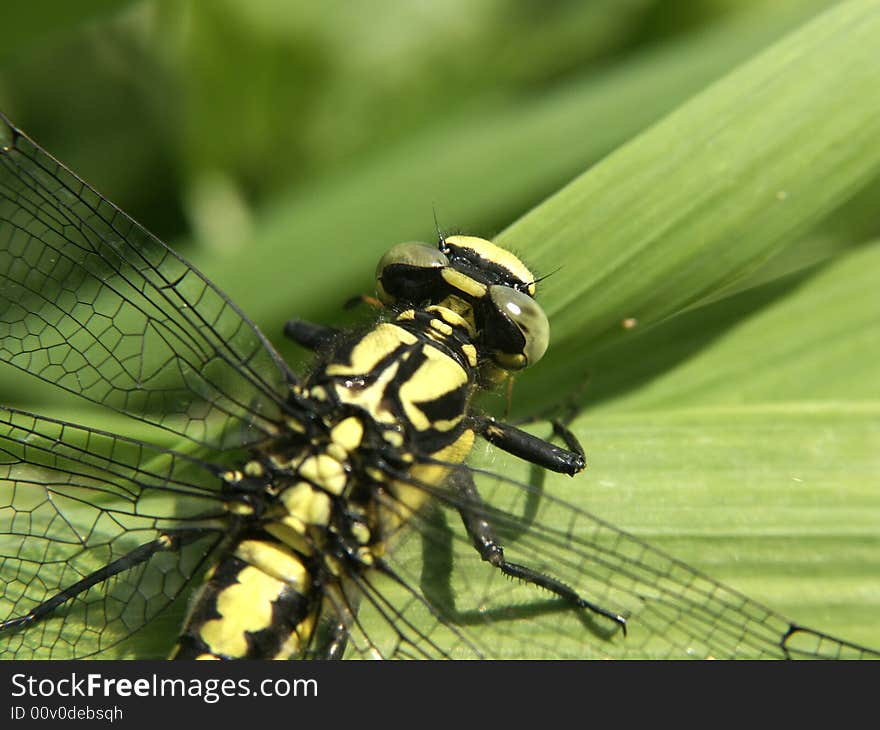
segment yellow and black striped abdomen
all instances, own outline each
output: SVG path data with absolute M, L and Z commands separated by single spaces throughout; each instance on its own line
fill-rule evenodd
M 302 556 L 267 534 L 239 540 L 211 571 L 197 595 L 171 659 L 287 659 L 298 656 L 311 639 L 321 595 L 314 590 L 312 578 Z

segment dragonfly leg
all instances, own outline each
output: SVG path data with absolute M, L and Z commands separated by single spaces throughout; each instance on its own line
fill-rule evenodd
M 555 472 L 573 475 L 583 470 L 585 466 L 585 458 L 584 451 L 575 437 L 563 424 L 554 422 L 554 431 L 564 442 L 568 448 L 564 449 L 512 425 L 498 421 L 490 416 L 477 421 L 474 425 L 476 431 L 488 441 L 501 449 L 530 462 Z
M 316 351 L 338 335 L 340 331 L 334 328 L 322 325 L 307 322 L 299 320 L 289 320 L 284 327 L 284 334 L 290 339 L 301 346 L 311 351 Z
M 504 574 L 544 589 L 573 604 L 615 622 L 626 635 L 626 618 L 622 615 L 604 608 L 585 599 L 569 586 L 554 578 L 523 565 L 507 561 L 502 547 L 487 516 L 487 511 L 470 474 L 466 469 L 459 469 L 450 477 L 451 483 L 461 498 L 459 510 L 467 532 L 482 559 L 500 570 Z
M 8 619 L 0 623 L 0 631 L 20 628 L 41 620 L 52 614 L 57 608 L 82 593 L 116 575 L 131 569 L 149 560 L 157 553 L 178 550 L 188 542 L 203 535 L 201 529 L 169 533 L 164 533 L 155 539 L 136 548 L 118 559 L 111 562 L 64 589 L 36 606 L 24 615 Z

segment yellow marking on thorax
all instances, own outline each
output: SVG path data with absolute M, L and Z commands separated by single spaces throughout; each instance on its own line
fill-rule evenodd
M 427 307 L 425 311 L 436 315 L 436 318 L 444 323 L 453 327 L 460 327 L 465 329 L 471 337 L 474 335 L 474 329 L 469 320 L 458 311 L 444 304 L 442 305 L 434 305 Z
M 410 345 L 418 341 L 414 335 L 391 323 L 381 323 L 362 338 L 351 351 L 350 360 L 351 364 L 343 363 L 330 363 L 324 371 L 331 376 L 361 375 L 371 372 L 379 362 L 383 358 L 402 344 Z
M 301 532 L 305 529 L 305 525 L 313 525 L 324 526 L 328 524 L 331 512 L 331 499 L 329 495 L 314 488 L 308 483 L 301 482 L 284 490 L 280 496 L 280 500 L 288 513 L 279 521 L 296 531 Z
M 430 326 L 435 330 L 441 334 L 447 337 L 453 334 L 453 329 L 450 325 L 443 321 L 437 318 L 430 320 Z
M 359 389 L 351 389 L 342 384 L 336 385 L 337 397 L 344 403 L 360 407 L 367 411 L 374 420 L 380 423 L 394 423 L 396 419 L 394 413 L 388 409 L 383 402 L 384 392 L 388 385 L 395 377 L 398 370 L 398 363 L 395 362 L 385 369 L 379 378 L 367 388 Z
M 474 431 L 467 429 L 460 434 L 456 441 L 432 455 L 432 461 L 444 462 L 450 466 L 438 463 L 416 463 L 410 469 L 411 481 L 392 481 L 391 490 L 394 495 L 395 506 L 393 510 L 382 509 L 380 513 L 381 527 L 381 534 L 387 538 L 394 534 L 399 527 L 410 519 L 431 497 L 423 485 L 438 486 L 444 481 L 455 464 L 463 462 L 470 452 L 474 441 Z M 373 546 L 372 550 L 373 554 L 381 554 L 382 546 Z
M 431 422 L 431 427 L 437 431 L 443 432 L 452 430 L 454 428 L 461 422 L 463 415 L 453 419 L 435 420 Z
M 349 453 L 354 452 L 360 445 L 362 441 L 364 433 L 364 429 L 361 422 L 358 418 L 351 416 L 339 422 L 332 428 L 330 436 L 332 441 L 337 444 Z
M 310 588 L 310 580 L 300 557 L 287 548 L 280 545 L 260 540 L 244 540 L 237 545 L 235 555 L 245 562 L 257 568 L 263 572 L 289 585 L 301 594 L 305 594 Z
M 462 328 L 469 337 L 473 337 L 475 328 L 473 324 L 467 320 L 463 314 L 473 318 L 473 312 L 471 306 L 456 296 L 446 297 L 442 305 L 434 305 L 427 307 L 425 311 L 435 315 L 429 322 L 429 326 L 424 333 L 435 342 L 446 343 L 454 333 L 455 328 Z M 456 343 L 459 348 L 469 347 L 475 356 L 476 352 L 472 345 L 463 345 Z M 472 367 L 475 363 L 475 359 L 466 355 Z M 459 307 L 463 313 L 456 311 L 454 307 Z
M 301 521 L 297 527 L 281 522 L 272 522 L 264 525 L 264 530 L 283 543 L 302 555 L 308 556 L 313 553 L 312 548 L 304 533 L 305 528 Z
M 426 359 L 411 377 L 400 385 L 399 396 L 407 418 L 414 427 L 421 431 L 431 427 L 431 422 L 415 402 L 432 401 L 468 383 L 467 374 L 457 362 L 435 347 L 425 346 L 422 350 Z
M 361 522 L 352 522 L 350 529 L 353 537 L 362 545 L 366 545 L 369 541 L 371 536 L 370 531 L 367 525 Z
M 264 475 L 265 471 L 262 464 L 258 461 L 252 460 L 247 462 L 244 468 L 245 474 L 252 477 L 259 477 Z
M 324 445 L 325 454 L 338 462 L 342 463 L 346 461 L 350 453 L 339 444 L 332 441 Z
M 369 333 L 352 349 L 351 364 L 333 363 L 327 366 L 325 372 L 329 375 L 355 378 L 372 372 L 380 360 L 397 349 L 401 345 L 412 345 L 419 339 L 401 327 L 390 323 L 384 323 Z M 382 370 L 376 380 L 366 387 L 347 387 L 345 383 L 336 383 L 336 396 L 344 403 L 359 406 L 368 412 L 373 419 L 381 423 L 395 423 L 395 416 L 383 403 L 384 392 L 389 383 L 396 377 L 399 367 L 399 362 L 394 361 Z
M 278 470 L 297 470 L 306 457 L 308 453 L 307 451 L 302 451 L 291 457 L 288 457 L 280 454 L 272 453 L 269 454 L 269 459 L 273 467 Z
M 461 347 L 461 351 L 467 359 L 469 367 L 477 368 L 478 362 L 477 351 L 475 346 L 471 344 L 466 344 Z
M 199 635 L 213 653 L 234 657 L 244 657 L 248 649 L 245 632 L 255 632 L 268 628 L 272 621 L 271 603 L 279 597 L 288 587 L 285 583 L 252 566 L 247 566 L 238 573 L 238 582 L 222 590 L 217 596 L 216 607 L 221 618 L 209 620 L 199 630 Z
M 252 506 L 239 502 L 225 502 L 225 510 L 231 514 L 247 516 L 255 514 Z
M 326 453 L 319 453 L 304 459 L 298 468 L 298 473 L 305 479 L 334 494 L 338 495 L 342 493 L 347 483 L 347 475 L 341 462 Z
M 472 448 L 474 441 L 474 432 L 470 429 L 465 429 L 456 441 L 432 455 L 432 460 L 449 464 L 460 464 L 466 459 Z M 410 470 L 410 474 L 418 481 L 425 484 L 438 485 L 445 479 L 452 467 L 433 463 L 416 463 Z

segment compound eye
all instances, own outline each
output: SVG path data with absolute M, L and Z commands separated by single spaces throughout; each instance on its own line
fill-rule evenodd
M 490 336 L 495 352 L 493 356 L 498 365 L 506 369 L 521 369 L 537 362 L 546 352 L 549 342 L 549 321 L 539 304 L 529 295 L 505 286 L 496 285 L 489 287 L 489 294 L 501 318 L 497 324 L 502 325 L 495 334 Z
M 382 257 L 376 269 L 377 291 L 380 298 L 386 304 L 402 301 L 417 303 L 428 296 L 430 292 L 423 292 L 435 279 L 435 275 L 441 269 L 449 265 L 448 257 L 435 246 L 417 242 L 405 242 L 394 246 Z

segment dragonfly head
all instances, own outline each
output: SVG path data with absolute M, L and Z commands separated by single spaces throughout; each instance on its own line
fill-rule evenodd
M 515 255 L 491 242 L 477 237 L 459 235 L 440 238 L 438 247 L 416 242 L 398 244 L 388 251 L 379 262 L 376 273 L 378 297 L 388 306 L 420 307 L 431 305 L 447 307 L 466 317 L 477 334 L 475 341 L 482 354 L 503 370 L 520 370 L 538 361 L 546 351 L 549 340 L 549 321 L 535 298 L 535 277 Z

